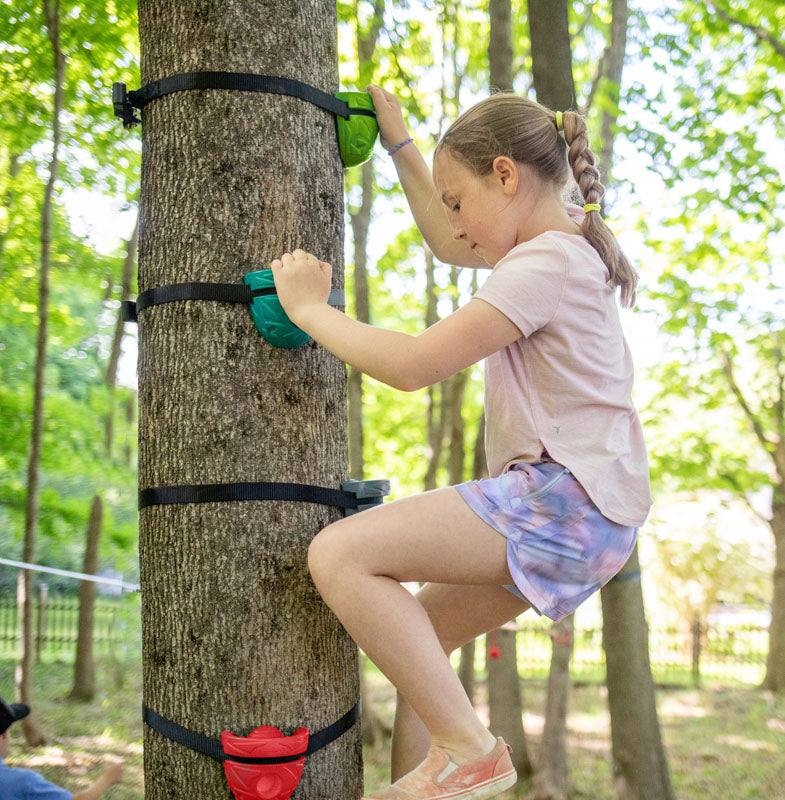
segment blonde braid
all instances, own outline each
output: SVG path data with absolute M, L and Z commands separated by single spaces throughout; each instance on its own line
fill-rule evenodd
M 609 271 L 609 283 L 613 286 L 621 286 L 621 302 L 624 307 L 632 307 L 635 302 L 635 290 L 637 283 L 637 274 L 619 246 L 613 234 L 598 211 L 590 210 L 585 215 L 581 230 L 584 236 L 598 252 Z M 600 173 L 596 166 L 596 159 L 590 148 L 585 120 L 582 116 L 574 112 L 563 112 L 564 133 L 568 148 L 568 160 L 585 203 L 599 203 L 605 192 L 605 187 L 600 181 Z

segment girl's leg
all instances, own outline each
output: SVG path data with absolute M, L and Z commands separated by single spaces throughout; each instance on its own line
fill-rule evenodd
M 506 539 L 480 519 L 468 506 L 454 488 L 437 490 L 396 502 L 340 520 L 317 534 L 309 549 L 309 565 L 314 582 L 326 602 L 361 649 L 394 684 L 431 734 L 431 743 L 445 749 L 459 766 L 490 753 L 496 741 L 476 714 L 422 604 L 400 584 L 413 581 L 496 587 L 513 582 L 506 563 Z
M 448 655 L 487 631 L 495 629 L 524 612 L 529 606 L 504 588 L 495 586 L 467 586 L 431 583 L 422 588 L 415 597 L 426 611 L 444 652 Z M 394 782 L 417 766 L 426 758 L 431 742 L 430 732 L 403 696 L 398 691 L 392 743 L 391 777 Z

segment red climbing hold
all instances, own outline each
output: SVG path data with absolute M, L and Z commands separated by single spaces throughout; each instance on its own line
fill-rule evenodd
M 299 728 L 291 736 L 285 736 L 278 728 L 271 726 L 261 726 L 246 737 L 237 736 L 228 731 L 223 731 L 221 736 L 222 746 L 228 757 L 237 756 L 249 758 L 277 758 L 303 754 L 297 760 L 283 763 L 265 764 L 247 764 L 229 760 L 224 761 L 224 768 L 229 786 L 237 800 L 288 800 L 300 782 L 310 735 L 308 728 Z

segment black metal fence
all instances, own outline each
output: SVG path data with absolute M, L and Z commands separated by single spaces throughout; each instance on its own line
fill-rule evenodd
M 706 626 L 696 621 L 689 631 L 675 628 L 649 629 L 649 652 L 653 677 L 658 684 L 679 686 L 718 683 L 756 685 L 763 680 L 768 649 L 768 630 L 762 626 L 718 624 Z M 602 629 L 575 629 L 571 674 L 575 681 L 597 683 L 605 680 L 605 659 L 602 644 Z M 523 677 L 546 678 L 549 670 L 551 645 L 548 627 L 518 626 L 517 647 L 518 664 Z
M 40 660 L 43 656 L 67 659 L 74 656 L 78 633 L 79 602 L 77 598 L 50 596 L 36 594 L 34 605 L 33 624 L 36 660 Z M 140 628 L 138 597 L 127 595 L 113 600 L 97 599 L 94 606 L 93 642 L 95 653 L 122 651 L 138 641 Z M 21 636 L 21 621 L 16 600 L 12 597 L 0 597 L 0 657 L 13 658 L 18 655 Z
M 764 627 L 745 625 L 713 625 L 705 628 L 696 622 L 691 631 L 651 628 L 649 638 L 650 660 L 654 677 L 659 684 L 681 686 L 698 684 L 702 682 L 753 685 L 760 683 L 764 677 L 769 634 Z M 37 657 L 73 658 L 78 630 L 78 602 L 76 598 L 44 597 L 37 594 L 33 619 Z M 94 646 L 97 653 L 126 651 L 129 658 L 133 658 L 140 640 L 139 595 L 126 595 L 111 600 L 97 599 L 95 605 Z M 516 625 L 518 665 L 522 678 L 546 679 L 550 665 L 551 645 L 548 625 Z M 600 684 L 605 678 L 605 662 L 601 628 L 575 630 L 571 673 L 575 681 Z M 18 654 L 21 632 L 15 597 L 0 597 L 0 658 L 15 658 Z M 485 648 L 477 648 L 479 660 Z M 485 664 L 477 663 L 478 670 L 483 670 Z

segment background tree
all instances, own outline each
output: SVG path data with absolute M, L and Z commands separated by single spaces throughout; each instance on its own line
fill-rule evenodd
M 60 0 L 44 0 L 44 22 L 50 42 L 54 69 L 54 95 L 52 117 L 52 152 L 49 164 L 49 176 L 45 190 L 41 218 L 40 240 L 41 244 L 38 302 L 38 328 L 35 363 L 32 424 L 27 476 L 23 562 L 34 562 L 39 508 L 39 485 L 44 416 L 44 374 L 46 358 L 49 312 L 49 276 L 52 258 L 51 252 L 54 189 L 58 174 L 61 136 L 61 119 L 66 63 L 60 40 Z M 25 570 L 20 573 L 19 599 L 22 615 L 22 634 L 20 646 L 20 661 L 17 677 L 17 694 L 21 702 L 31 706 L 32 698 L 33 604 L 31 571 Z M 28 744 L 35 746 L 45 743 L 45 735 L 32 714 L 23 720 L 22 726 Z
M 74 679 L 69 699 L 84 701 L 92 699 L 95 693 L 95 665 L 93 655 L 94 617 L 96 589 L 96 583 L 88 581 L 81 581 L 79 589 L 79 611 L 77 644 L 74 665 Z M 103 503 L 100 495 L 96 495 L 93 501 L 86 534 L 86 541 L 82 573 L 95 575 L 98 567 L 98 550 L 103 514 Z
M 140 515 L 144 699 L 150 709 L 218 740 L 222 729 L 244 734 L 261 724 L 318 730 L 338 719 L 356 703 L 359 693 L 357 648 L 320 599 L 306 571 L 306 549 L 314 534 L 340 514 L 337 509 L 304 503 L 256 502 L 150 507 Z M 139 245 L 139 289 L 193 280 L 240 283 L 243 274 L 298 246 L 333 264 L 335 283 L 342 284 L 343 178 L 333 120 L 327 112 L 293 97 L 228 91 L 178 93 L 152 103 L 144 112 Z M 259 337 L 246 310 L 214 301 L 160 305 L 139 315 L 140 486 L 263 480 L 337 487 L 346 476 L 345 369 L 336 358 L 312 343 L 295 350 L 276 349 Z M 338 87 L 336 5 L 327 1 L 286 7 L 274 2 L 208 4 L 143 0 L 139 5 L 142 84 L 165 75 L 201 70 L 236 71 L 292 77 L 332 93 Z M 227 790 L 221 766 L 147 729 L 145 733 L 145 795 L 152 799 L 188 795 L 196 785 L 203 797 L 225 797 Z M 358 797 L 362 784 L 360 731 L 358 726 L 307 760 L 299 791 L 303 797 Z
M 644 46 L 669 48 L 672 67 L 640 90 L 651 114 L 643 115 L 631 136 L 661 177 L 672 200 L 674 212 L 649 216 L 640 224 L 659 270 L 647 303 L 666 337 L 668 350 L 655 376 L 660 387 L 650 405 L 647 423 L 660 440 L 653 459 L 654 474 L 662 488 L 688 490 L 703 488 L 730 491 L 768 520 L 775 547 L 767 668 L 764 686 L 775 691 L 785 691 L 785 358 L 783 257 L 780 242 L 785 198 L 783 149 L 770 145 L 785 136 L 785 105 L 780 79 L 785 70 L 781 37 L 783 5 L 768 0 L 752 8 L 733 2 L 670 4 L 664 28 L 649 31 Z M 678 421 L 669 429 L 659 423 L 665 406 L 682 408 Z M 764 492 L 771 498 L 764 509 L 754 500 Z M 660 234 L 652 233 L 654 222 L 660 223 Z M 679 102 L 665 107 L 666 96 Z

